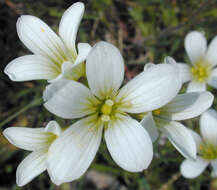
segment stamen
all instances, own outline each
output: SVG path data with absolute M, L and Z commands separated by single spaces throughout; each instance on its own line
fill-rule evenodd
M 153 111 L 153 114 L 156 115 L 160 115 L 161 111 L 160 109 L 157 109 Z
M 202 59 L 198 61 L 191 69 L 191 71 L 195 81 L 200 82 L 206 82 L 208 79 L 211 72 L 211 65 L 205 60 Z
M 102 114 L 107 115 L 111 114 L 112 110 L 112 105 L 113 107 L 114 103 L 112 100 L 108 99 L 108 101 L 107 99 L 103 105 L 102 104 L 101 110 Z
M 110 116 L 108 115 L 102 115 L 101 118 L 102 121 L 106 122 L 110 121 Z
M 212 160 L 217 158 L 217 146 L 211 144 L 203 143 L 199 146 L 199 152 L 200 156 L 207 160 Z

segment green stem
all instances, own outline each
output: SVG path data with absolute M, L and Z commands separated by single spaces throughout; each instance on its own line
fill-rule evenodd
M 42 104 L 43 100 L 42 98 L 40 98 L 33 100 L 33 101 L 21 109 L 17 112 L 13 114 L 0 123 L 0 128 L 17 117 L 18 116 L 26 111 L 31 108 L 39 105 Z

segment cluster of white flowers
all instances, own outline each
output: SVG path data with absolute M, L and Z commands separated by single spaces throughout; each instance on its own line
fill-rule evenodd
M 185 47 L 193 66 L 181 63 L 176 63 L 174 59 L 166 57 L 163 64 L 147 64 L 142 72 L 121 88 L 124 77 L 124 62 L 119 50 L 112 44 L 105 42 L 98 42 L 92 47 L 86 43 L 78 43 L 77 49 L 75 44 L 78 28 L 84 12 L 84 5 L 79 2 L 74 4 L 64 13 L 60 23 L 58 36 L 41 20 L 33 16 L 26 15 L 19 18 L 17 22 L 17 31 L 20 39 L 33 54 L 20 57 L 10 62 L 5 69 L 5 73 L 14 81 L 23 81 L 45 79 L 50 83 L 46 88 L 43 95 L 45 108 L 52 113 L 64 119 L 79 119 L 62 132 L 60 126 L 54 121 L 50 121 L 45 128 L 34 128 L 12 127 L 5 129 L 3 133 L 8 140 L 17 147 L 33 152 L 22 161 L 17 170 L 17 183 L 19 187 L 25 185 L 42 172 L 47 170 L 53 183 L 58 185 L 77 179 L 83 175 L 93 160 L 99 147 L 103 133 L 110 155 L 118 165 L 125 170 L 132 172 L 139 172 L 149 167 L 153 157 L 153 149 L 152 142 L 156 141 L 161 131 L 187 160 L 181 166 L 181 172 L 186 177 L 195 177 L 199 175 L 210 161 L 217 175 L 217 113 L 213 110 L 205 111 L 211 107 L 214 97 L 211 93 L 206 91 L 206 83 L 217 89 L 217 69 L 213 68 L 217 65 L 217 37 L 212 42 L 207 50 L 206 41 L 202 33 L 198 32 L 190 32 L 185 39 Z M 183 125 L 180 121 L 196 117 L 201 115 L 201 131 L 203 140 L 194 132 Z M 179 95 L 183 82 L 191 81 L 187 88 L 187 92 Z

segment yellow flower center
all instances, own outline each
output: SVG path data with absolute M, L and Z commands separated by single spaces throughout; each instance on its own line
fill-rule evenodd
M 199 155 L 205 159 L 208 160 L 212 160 L 217 159 L 217 146 L 213 145 L 214 144 L 202 143 L 199 148 Z
M 115 103 L 111 100 L 109 99 L 108 98 L 102 106 L 101 109 L 102 117 L 101 115 L 101 120 L 107 122 L 108 120 L 109 122 L 111 118 L 110 117 L 110 116 L 112 112 L 112 107 L 114 104 Z
M 152 111 L 153 115 L 159 116 L 161 112 L 161 110 L 159 109 L 154 110 Z
M 201 82 L 202 83 L 207 81 L 210 75 L 211 71 L 211 65 L 205 60 L 202 59 L 197 62 L 196 63 L 191 69 L 191 72 L 195 81 L 197 82 Z

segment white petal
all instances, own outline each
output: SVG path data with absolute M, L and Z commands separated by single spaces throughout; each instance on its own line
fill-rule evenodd
M 164 63 L 168 64 L 172 64 L 176 65 L 177 64 L 174 58 L 170 57 L 171 56 L 166 56 L 164 59 Z
M 217 145 L 217 112 L 215 110 L 211 109 L 209 109 L 209 110 L 202 114 L 201 118 L 200 119 L 200 131 L 203 138 L 207 141 L 213 143 Z
M 217 53 L 216 55 L 217 49 L 217 35 L 211 42 L 208 47 L 207 54 L 206 53 L 206 58 L 209 62 L 211 64 L 214 66 L 217 65 Z
M 89 44 L 85 43 L 79 43 L 78 46 L 78 55 L 74 63 L 72 65 L 72 63 L 67 61 L 62 64 L 62 78 L 64 78 L 70 80 L 78 80 L 81 76 L 85 76 L 85 68 L 84 61 L 86 60 L 87 56 L 89 53 L 91 49 L 91 46 Z
M 59 72 L 59 68 L 47 58 L 38 55 L 27 55 L 15 59 L 8 64 L 4 70 L 5 73 L 9 76 L 11 80 L 16 81 L 24 81 L 33 80 L 46 79 L 48 80 L 56 78 Z
M 217 89 L 217 68 L 213 69 L 210 77 L 208 81 L 208 84 L 214 88 Z
M 211 165 L 213 169 L 212 173 L 214 174 L 214 177 L 217 177 L 217 160 L 213 160 L 215 161 L 211 161 Z
M 151 63 L 146 63 L 144 67 L 144 71 L 146 71 L 150 68 L 155 65 L 154 63 L 150 62 Z
M 60 135 L 62 131 L 61 132 L 61 127 L 59 125 L 56 121 L 50 121 L 47 125 L 45 129 L 45 132 L 50 132 L 58 136 L 60 136 Z
M 16 172 L 16 177 L 17 185 L 20 186 L 24 186 L 37 176 L 46 170 L 46 151 L 42 150 L 38 151 L 36 151 L 28 155 L 19 165 Z
M 196 157 L 197 150 L 196 143 L 189 130 L 183 125 L 181 123 L 172 121 L 173 122 L 170 122 L 161 129 L 163 133 L 167 136 L 170 141 L 179 152 L 186 158 L 191 159 L 195 159 Z
M 198 116 L 208 109 L 212 104 L 213 102 L 214 96 L 209 92 L 190 92 L 192 93 L 188 93 L 177 95 L 170 103 L 163 107 L 163 110 L 168 114 L 169 112 L 169 115 L 170 119 L 175 120 L 183 120 L 193 118 Z
M 26 46 L 29 49 L 34 53 L 37 54 L 42 55 L 48 58 L 57 64 L 61 63 L 65 60 L 66 56 L 64 52 L 64 46 L 61 40 L 60 39 L 52 30 L 48 25 L 38 18 L 33 16 L 28 15 L 24 15 L 19 18 L 17 22 L 17 29 L 18 35 L 20 39 Z
M 44 92 L 44 93 L 43 97 L 46 102 L 44 105 L 50 112 L 63 118 L 67 119 L 78 118 L 94 112 L 96 110 L 94 110 L 90 108 L 92 105 L 92 101 L 96 101 L 89 89 L 80 83 L 72 81 L 69 81 L 61 80 L 47 86 Z
M 201 158 L 199 157 L 197 157 L 196 161 L 187 160 L 183 161 L 180 168 L 181 172 L 182 175 L 186 178 L 195 178 L 199 176 L 205 169 L 209 163 Z
M 46 147 L 49 146 L 48 143 L 49 134 L 47 134 L 44 130 L 44 128 L 34 128 L 16 127 L 9 127 L 3 131 L 4 136 L 8 139 L 9 142 L 17 147 L 27 150 L 32 151 L 38 150 Z
M 63 63 L 61 67 L 61 71 L 62 71 L 61 75 L 55 80 L 50 82 L 58 82 L 56 81 L 66 79 L 69 80 L 73 80 L 77 81 L 81 76 L 85 76 L 85 68 L 84 63 L 79 63 L 75 65 L 68 61 L 67 61 Z
M 105 138 L 108 149 L 112 157 L 117 164 L 124 169 L 131 172 L 138 172 L 142 171 L 147 168 L 150 164 L 153 157 L 153 150 L 152 143 L 151 139 L 145 129 L 135 120 L 129 117 L 123 116 L 118 120 L 109 124 L 109 125 L 105 132 Z
M 181 81 L 179 77 L 179 71 L 178 67 L 172 64 L 158 64 L 150 68 L 145 72 L 143 72 L 136 77 L 123 87 L 118 95 L 116 100 L 123 102 L 123 111 L 133 113 L 138 113 L 150 111 L 157 109 L 168 103 L 170 101 L 176 96 L 181 87 Z
M 71 52 L 76 52 L 75 44 L 78 28 L 84 13 L 84 8 L 85 10 L 84 4 L 80 2 L 77 2 L 70 6 L 64 13 L 60 22 L 59 30 L 59 34 L 63 40 L 67 47 Z
M 202 33 L 201 32 L 193 31 L 189 33 L 188 33 L 186 37 L 185 38 L 185 49 L 190 59 L 193 64 L 196 62 L 200 59 L 204 57 L 207 49 L 207 43 L 206 39 Z
M 78 55 L 76 59 L 74 64 L 76 65 L 83 62 L 84 61 L 85 61 L 91 49 L 91 46 L 87 43 L 78 43 Z
M 102 125 L 98 126 L 98 130 L 95 129 L 96 125 L 97 124 L 93 122 L 93 118 L 86 118 L 77 122 L 71 126 L 65 131 L 62 134 L 51 146 L 48 153 L 48 171 L 51 178 L 54 183 L 58 185 L 65 182 L 69 182 L 78 178 L 83 175 L 86 170 L 87 170 L 91 163 L 94 158 L 100 144 L 102 133 Z
M 183 83 L 187 82 L 191 80 L 192 80 L 192 75 L 190 71 L 191 67 L 190 69 L 190 66 L 184 63 L 178 63 L 178 66 L 180 70 L 180 73 L 182 80 Z
M 124 62 L 119 50 L 114 46 L 113 45 L 106 42 L 98 42 L 91 50 L 87 58 L 86 65 L 86 71 L 88 82 L 89 85 L 93 93 L 100 98 L 104 98 L 114 93 L 118 90 L 122 83 L 124 76 Z
M 188 84 L 187 91 L 188 92 L 201 92 L 206 91 L 206 83 L 191 82 Z
M 140 123 L 147 131 L 149 134 L 152 140 L 152 142 L 155 142 L 157 139 L 159 135 L 158 129 L 157 128 L 153 119 L 152 113 L 150 112 L 146 114 Z
M 190 132 L 192 136 L 193 137 L 197 147 L 197 149 L 198 151 L 202 142 L 202 139 L 199 134 L 192 130 L 193 129 L 188 128 L 188 129 Z

